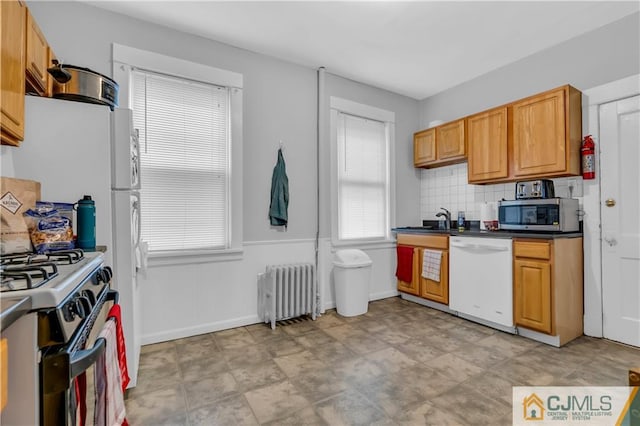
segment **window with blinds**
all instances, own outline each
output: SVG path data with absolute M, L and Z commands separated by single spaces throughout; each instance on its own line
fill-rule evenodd
M 338 210 L 338 240 L 365 239 L 385 239 L 389 231 L 389 153 L 386 123 L 339 112 L 337 124 Z
M 132 102 L 134 126 L 139 132 L 141 151 L 141 206 L 142 238 L 148 242 L 150 251 L 209 249 L 221 249 L 229 247 L 230 137 L 229 88 L 134 69 L 132 73 Z

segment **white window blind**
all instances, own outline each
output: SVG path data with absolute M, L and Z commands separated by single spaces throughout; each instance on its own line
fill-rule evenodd
M 230 178 L 229 92 L 228 88 L 153 73 L 135 69 L 132 73 L 132 98 L 134 127 L 139 129 L 141 152 L 141 204 L 142 238 L 148 242 L 150 251 L 228 248 L 229 244 L 229 215 L 228 211 Z
M 388 200 L 389 176 L 387 130 L 384 122 L 359 117 L 339 112 L 337 125 L 338 135 L 337 141 L 338 173 L 338 236 L 339 240 L 360 239 L 385 239 L 389 231 L 388 208 Z

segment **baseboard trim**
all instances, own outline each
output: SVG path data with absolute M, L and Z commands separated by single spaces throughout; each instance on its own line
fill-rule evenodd
M 369 299 L 370 303 L 372 301 L 384 299 L 398 296 L 399 294 L 395 289 L 390 291 L 386 291 L 374 293 L 370 294 Z M 332 309 L 336 309 L 336 301 L 328 301 L 323 304 L 321 313 L 323 313 L 327 310 Z
M 517 334 L 530 339 L 553 346 L 557 347 L 561 347 L 560 340 L 560 336 L 553 336 L 527 329 L 518 327 L 517 330 Z
M 512 334 L 516 334 L 516 326 L 510 326 L 483 319 L 470 315 L 459 312 L 458 311 L 457 315 L 462 318 L 502 331 Z
M 389 291 L 384 291 L 371 294 L 370 295 L 370 301 L 379 300 L 398 296 L 399 294 L 397 290 L 387 290 Z
M 456 315 L 456 312 L 449 309 L 448 305 L 446 305 L 436 302 L 422 298 L 416 296 L 401 292 L 400 295 L 402 299 L 410 301 L 416 303 L 451 314 Z
M 141 344 L 146 345 L 168 341 L 188 337 L 224 330 L 259 323 L 263 321 L 256 315 L 252 315 L 243 317 L 200 325 L 196 326 L 170 330 L 158 333 L 149 334 L 141 336 Z

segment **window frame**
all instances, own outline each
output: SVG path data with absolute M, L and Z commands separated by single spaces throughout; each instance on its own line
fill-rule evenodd
M 372 248 L 377 246 L 386 247 L 395 242 L 390 229 L 395 226 L 395 155 L 394 151 L 395 141 L 395 113 L 383 109 L 337 97 L 330 96 L 330 117 L 331 195 L 331 238 L 333 246 L 366 246 Z M 339 187 L 338 176 L 338 114 L 341 113 L 382 122 L 385 126 L 387 155 L 387 195 L 386 199 L 387 227 L 384 237 L 376 238 L 339 239 L 339 202 L 338 191 Z
M 153 72 L 212 84 L 229 88 L 230 144 L 230 182 L 229 195 L 230 199 L 229 214 L 229 247 L 219 249 L 191 249 L 149 252 L 150 265 L 189 264 L 216 261 L 236 260 L 242 258 L 242 189 L 243 119 L 242 115 L 243 105 L 243 78 L 242 74 L 135 48 L 113 43 L 113 77 L 119 84 L 119 105 L 124 108 L 132 108 L 131 73 L 132 69 L 137 68 Z

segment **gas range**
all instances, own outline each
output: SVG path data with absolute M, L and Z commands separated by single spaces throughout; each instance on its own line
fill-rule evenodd
M 3 337 L 9 334 L 14 352 L 12 370 L 15 374 L 9 378 L 12 388 L 21 390 L 19 403 L 9 404 L 2 413 L 2 424 L 39 424 L 43 426 L 69 426 L 76 423 L 69 408 L 74 400 L 75 379 L 79 376 L 85 376 L 105 350 L 107 340 L 97 337 L 103 327 L 112 304 L 118 302 L 118 293 L 110 288 L 110 282 L 113 274 L 111 268 L 105 265 L 103 252 L 86 252 L 76 250 L 66 253 L 56 252 L 49 256 L 28 254 L 0 256 L 1 297 L 6 300 L 31 298 L 31 310 L 3 333 Z
M 30 253 L 14 255 L 3 255 L 0 259 L 0 290 L 3 298 L 18 298 L 27 296 L 31 297 L 32 310 L 57 307 L 94 271 L 103 264 L 103 252 L 84 252 L 80 249 L 62 252 L 57 252 L 46 255 L 35 255 Z

